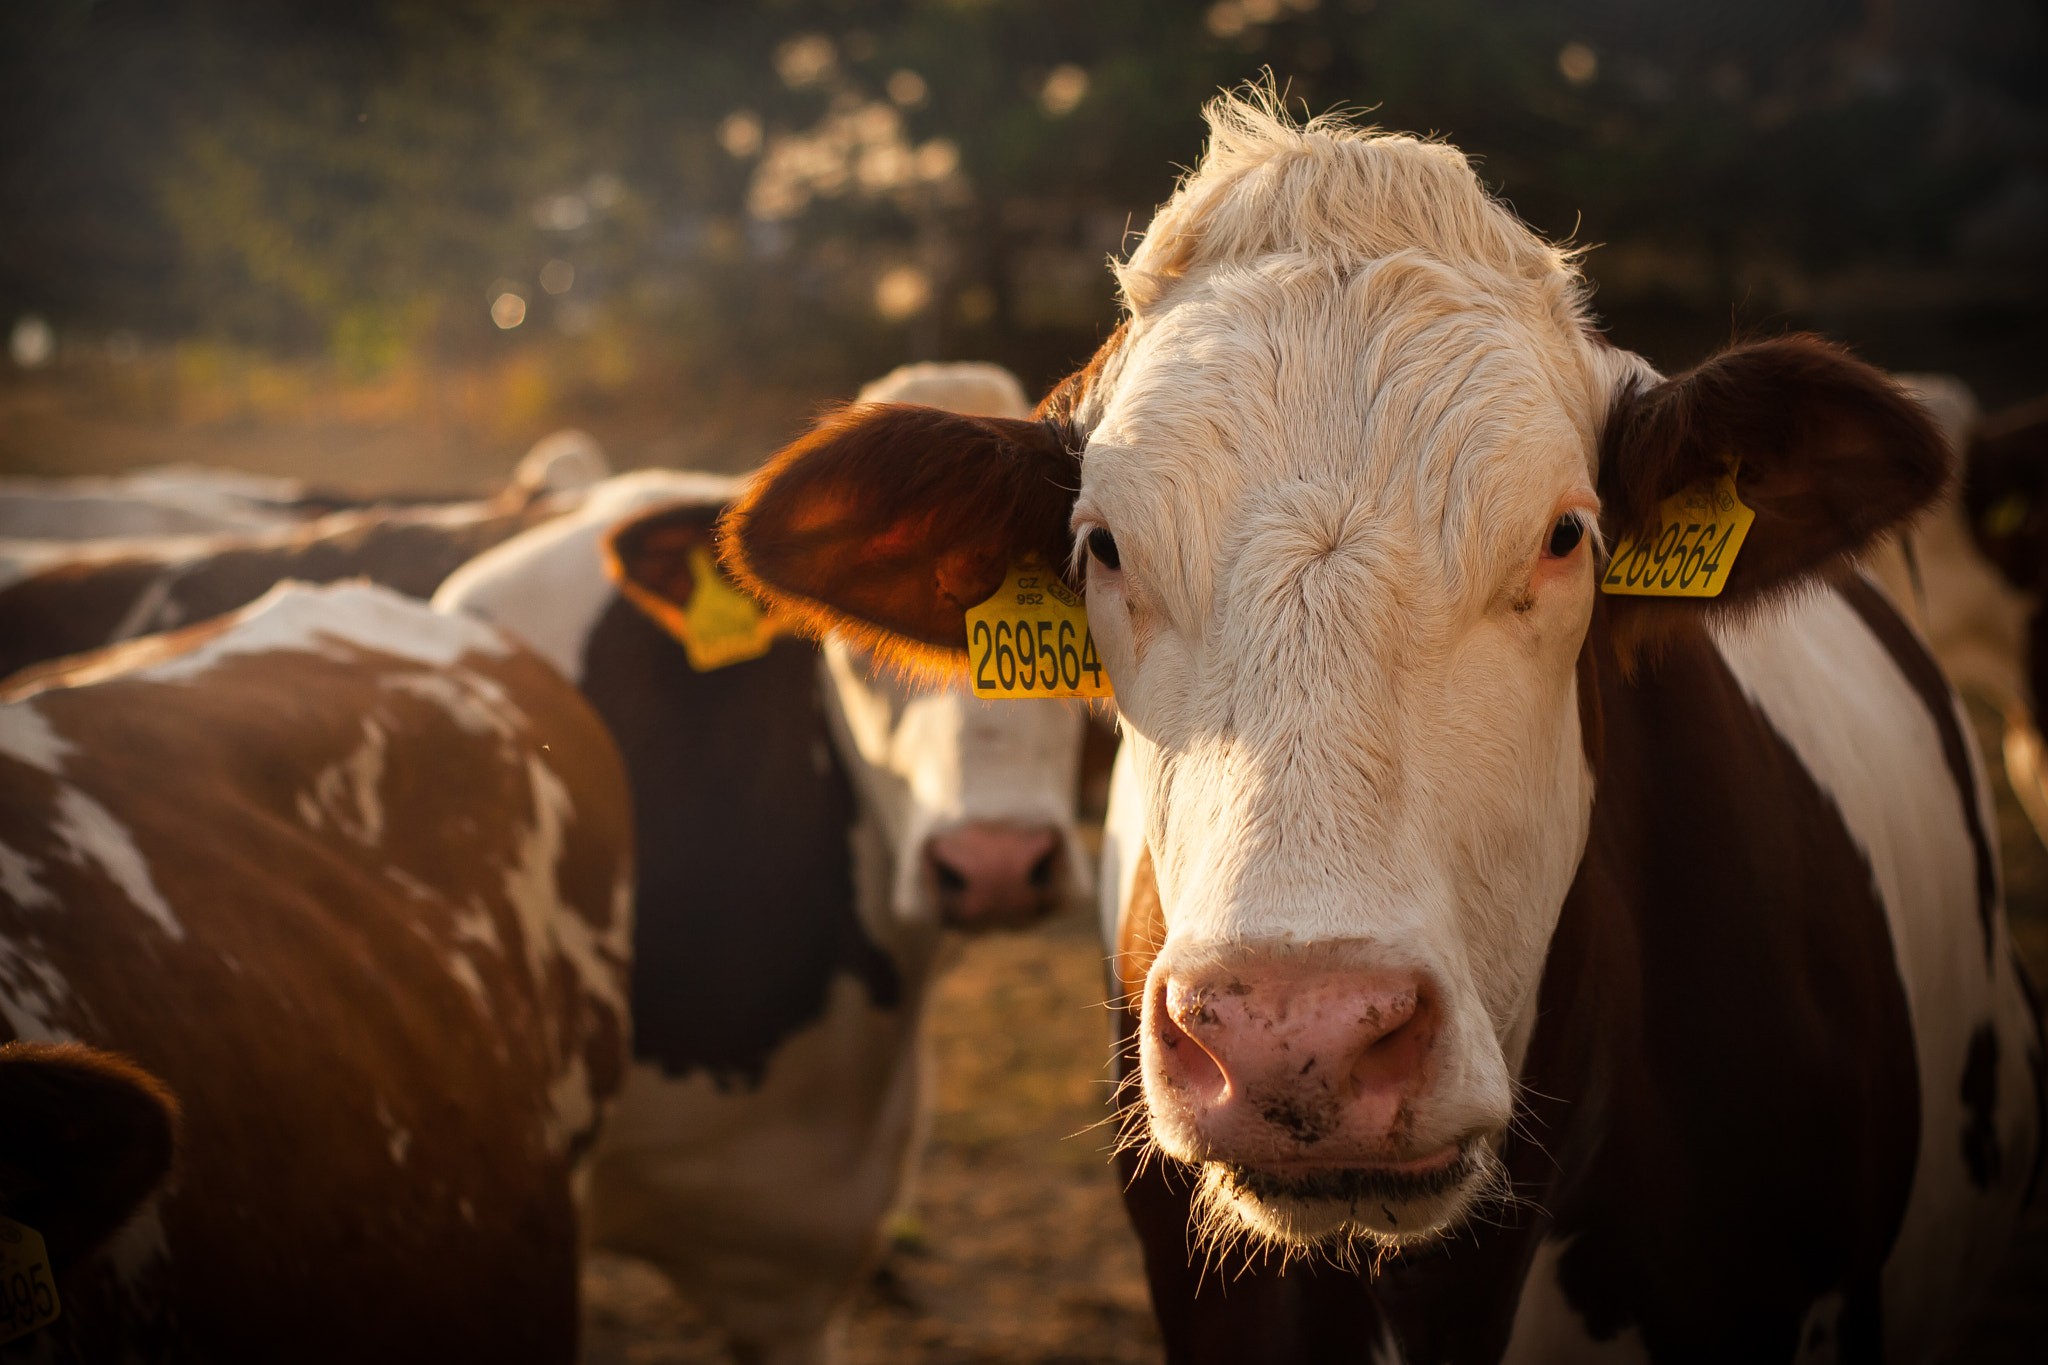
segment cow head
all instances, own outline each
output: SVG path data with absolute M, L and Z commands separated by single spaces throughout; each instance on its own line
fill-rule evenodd
M 1092 880 L 1076 834 L 1075 810 L 1085 714 L 1078 702 L 1026 704 L 976 699 L 955 670 L 907 670 L 879 659 L 855 637 L 833 635 L 823 643 L 829 714 L 836 740 L 872 828 L 885 848 L 891 907 L 898 920 L 969 930 L 1022 927 L 1089 895 Z M 698 502 L 645 511 L 608 528 L 605 535 L 610 571 L 630 600 L 673 632 L 705 569 L 717 505 Z M 854 413 L 897 399 L 949 405 L 893 407 L 945 422 L 958 410 L 1024 413 L 1024 402 L 1015 378 L 993 365 L 907 365 L 866 388 Z
M 1211 107 L 1211 148 L 1118 272 L 1130 316 L 1091 365 L 1049 399 L 1036 423 L 975 421 L 888 407 L 837 415 L 770 465 L 733 515 L 731 557 L 769 597 L 911 660 L 961 646 L 959 616 L 1018 553 L 1069 550 L 1130 745 L 1164 934 L 1139 990 L 1141 1079 L 1151 1138 L 1167 1156 L 1203 1166 L 1208 1206 L 1220 1223 L 1296 1245 L 1361 1234 L 1399 1240 L 1444 1228 L 1484 1194 L 1515 1096 L 1550 938 L 1581 861 L 1600 778 L 1596 650 L 1654 651 L 1658 636 L 1795 587 L 1934 495 L 1946 473 L 1940 444 L 1920 411 L 1874 371 L 1809 338 L 1742 346 L 1668 381 L 1592 332 L 1573 256 L 1538 239 L 1486 194 L 1455 148 L 1321 121 L 1295 128 L 1265 102 L 1230 99 Z M 1732 456 L 1755 524 L 1718 599 L 1597 597 L 1602 545 L 1653 526 L 1662 500 L 1721 474 Z

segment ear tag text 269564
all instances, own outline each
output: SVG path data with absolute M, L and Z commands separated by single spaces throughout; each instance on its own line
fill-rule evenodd
M 1756 514 L 1737 497 L 1734 465 L 1716 480 L 1683 490 L 1660 504 L 1658 528 L 1644 539 L 1624 538 L 1614 549 L 1600 588 L 1610 594 L 1664 596 L 1715 597 L 1721 593 Z
M 1033 561 L 1013 566 L 997 593 L 965 613 L 969 639 L 969 667 L 975 696 L 986 699 L 1108 697 L 1112 692 L 1094 645 L 1083 600 L 1067 588 L 1056 573 Z
M 43 1238 L 33 1229 L 0 1215 L 0 1343 L 11 1341 L 54 1321 L 61 1312 Z

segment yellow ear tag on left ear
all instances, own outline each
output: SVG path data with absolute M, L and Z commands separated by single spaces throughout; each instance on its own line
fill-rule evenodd
M 43 1238 L 36 1230 L 0 1215 L 0 1344 L 12 1341 L 56 1320 L 61 1310 Z
M 1641 541 L 1625 537 L 1612 551 L 1609 568 L 1600 583 L 1604 593 L 1627 595 L 1714 597 L 1721 593 L 1756 514 L 1737 497 L 1735 474 L 1739 466 L 1733 464 L 1713 483 L 1696 485 L 1664 500 L 1659 509 L 1660 522 L 1655 532 Z
M 995 595 L 965 612 L 970 648 L 969 668 L 975 696 L 986 699 L 1054 698 L 1098 698 L 1113 695 L 1092 639 L 1084 602 L 1051 571 L 1034 561 L 1014 565 Z
M 692 668 L 704 672 L 757 658 L 766 653 L 779 633 L 776 623 L 758 603 L 732 586 L 718 570 L 708 545 L 700 543 L 689 548 L 688 560 L 695 584 L 688 603 L 680 614 L 680 638 Z

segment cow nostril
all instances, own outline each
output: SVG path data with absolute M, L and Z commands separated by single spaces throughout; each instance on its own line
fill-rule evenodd
M 933 868 L 938 886 L 942 892 L 964 892 L 968 886 L 968 880 L 962 873 L 942 860 L 935 857 L 930 860 Z
M 1032 864 L 1027 874 L 1027 879 L 1030 886 L 1040 890 L 1048 889 L 1052 886 L 1057 865 L 1059 850 L 1056 848 L 1047 852 Z

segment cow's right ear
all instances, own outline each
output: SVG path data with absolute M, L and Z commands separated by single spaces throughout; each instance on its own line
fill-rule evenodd
M 892 663 L 954 665 L 967 645 L 964 612 L 995 593 L 1012 564 L 1032 557 L 1063 570 L 1070 545 L 1069 516 L 1079 483 L 1079 441 L 1065 422 L 968 416 L 909 404 L 867 404 L 838 409 L 764 466 L 721 522 L 721 553 L 743 586 L 816 634 L 845 629 Z
M 167 1173 L 174 1151 L 177 1105 L 167 1088 L 153 1076 L 119 1056 L 78 1044 L 14 1042 L 0 1047 L 0 1213 L 41 1233 L 53 1266 L 60 1269 L 95 1249 L 133 1215 Z

